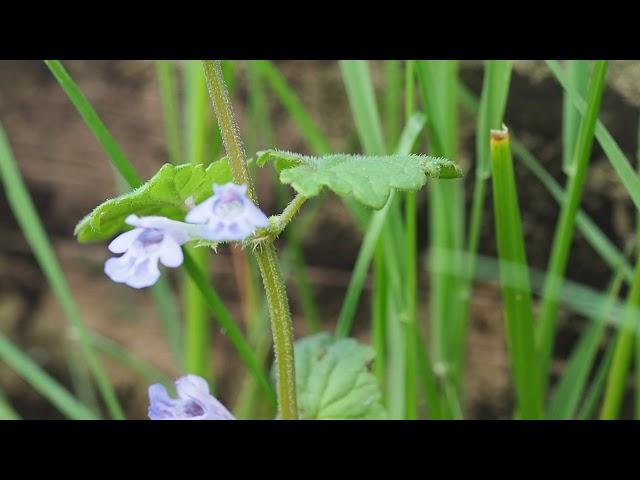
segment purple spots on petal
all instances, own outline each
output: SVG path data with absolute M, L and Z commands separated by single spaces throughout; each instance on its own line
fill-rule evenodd
M 200 377 L 193 375 L 187 375 L 176 380 L 176 387 L 179 395 L 177 399 L 170 398 L 162 385 L 156 384 L 149 387 L 149 397 L 150 403 L 148 411 L 149 418 L 153 420 L 235 420 L 232 414 L 214 397 L 210 394 L 207 382 Z
M 205 411 L 197 402 L 193 401 L 187 401 L 184 408 L 184 412 L 186 416 L 191 417 L 199 417 L 204 415 Z
M 140 246 L 146 247 L 155 244 L 159 244 L 164 238 L 164 232 L 157 229 L 146 229 L 138 236 L 137 241 L 142 245 Z

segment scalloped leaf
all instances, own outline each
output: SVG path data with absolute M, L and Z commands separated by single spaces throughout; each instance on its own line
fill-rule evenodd
M 315 157 L 277 150 L 265 150 L 257 153 L 256 163 L 261 167 L 269 160 L 274 162 L 275 167 L 280 173 L 280 179 L 282 183 L 290 184 L 297 192 L 307 197 L 318 195 L 323 187 L 328 187 L 340 196 L 353 198 L 371 208 L 380 209 L 385 205 L 392 188 L 403 190 L 418 190 L 426 183 L 427 177 L 446 179 L 463 177 L 463 171 L 451 160 L 423 155 L 401 155 L 375 156 L 337 154 L 320 157 Z
M 212 195 L 212 184 L 222 184 L 232 181 L 232 176 L 227 160 L 223 158 L 206 166 L 200 164 L 196 165 L 187 164 L 177 166 L 166 164 L 147 182 L 135 190 L 106 201 L 97 207 L 77 224 L 74 233 L 80 242 L 101 241 L 111 238 L 121 231 L 131 229 L 124 222 L 127 216 L 131 214 L 142 216 L 160 215 L 176 220 L 183 220 L 188 209 L 185 201 L 192 196 L 194 203 L 199 203 Z
M 336 339 L 327 333 L 322 333 L 296 341 L 295 348 L 296 377 L 299 411 L 302 419 L 387 419 L 387 413 L 383 405 L 380 387 L 374 375 L 370 372 L 369 367 L 375 355 L 373 348 L 359 343 L 354 338 Z

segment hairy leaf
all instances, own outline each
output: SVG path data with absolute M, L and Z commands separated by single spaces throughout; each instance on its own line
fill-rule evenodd
M 295 346 L 296 378 L 300 418 L 309 419 L 386 419 L 387 414 L 382 402 L 381 392 L 376 378 L 368 368 L 374 357 L 374 350 L 370 346 L 360 344 L 354 339 L 336 339 L 325 332 L 298 341 Z
M 130 228 L 123 222 L 129 214 L 141 216 L 161 215 L 176 220 L 183 220 L 188 209 L 186 201 L 191 198 L 197 204 L 213 194 L 212 184 L 222 184 L 231 181 L 231 173 L 227 160 L 224 158 L 208 166 L 187 164 L 177 166 L 166 164 L 147 182 L 135 190 L 104 202 L 79 222 L 74 232 L 80 242 L 101 241 L 109 238 L 122 231 Z
M 257 165 L 262 166 L 269 160 L 274 161 L 282 183 L 290 184 L 297 192 L 307 197 L 318 195 L 323 187 L 327 187 L 343 197 L 352 197 L 366 206 L 379 210 L 385 205 L 392 188 L 403 190 L 419 190 L 426 182 L 427 177 L 448 179 L 461 177 L 463 173 L 455 163 L 446 159 L 422 155 L 401 155 L 373 156 L 338 154 L 319 157 L 307 156 L 295 153 L 273 150 L 268 150 L 257 153 Z

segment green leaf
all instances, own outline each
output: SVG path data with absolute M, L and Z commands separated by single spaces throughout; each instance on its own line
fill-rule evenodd
M 280 181 L 291 185 L 299 193 L 307 197 L 318 195 L 324 185 L 343 197 L 354 198 L 366 206 L 379 210 L 385 205 L 392 188 L 403 190 L 419 190 L 426 182 L 426 177 L 439 178 L 457 178 L 463 175 L 461 169 L 454 163 L 448 160 L 424 155 L 400 155 L 372 156 L 340 154 L 318 157 L 307 156 L 295 153 L 273 150 L 268 150 L 257 153 L 257 164 L 262 167 L 268 160 L 273 160 L 280 171 Z
M 336 339 L 326 332 L 297 341 L 295 345 L 295 361 L 299 416 L 304 419 L 387 419 L 387 414 L 382 402 L 382 397 L 377 380 L 369 368 L 374 356 L 374 351 L 372 347 L 360 344 L 354 339 Z
M 137 189 L 112 199 L 105 201 L 79 222 L 74 232 L 80 242 L 100 241 L 110 238 L 125 228 L 125 220 L 128 215 L 133 214 L 144 216 L 159 215 L 178 220 L 183 220 L 187 210 L 186 200 L 192 196 L 194 203 L 199 203 L 212 195 L 212 185 L 231 182 L 231 173 L 227 160 L 224 158 L 206 167 L 198 164 L 194 165 L 190 164 L 175 166 L 171 164 L 163 165 L 154 177 Z

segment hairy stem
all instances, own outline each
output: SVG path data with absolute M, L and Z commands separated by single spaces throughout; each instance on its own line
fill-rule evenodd
M 282 419 L 297 419 L 297 410 L 293 341 L 293 330 L 286 291 L 277 260 L 277 255 L 273 243 L 269 242 L 254 251 L 259 265 L 270 313 L 276 364 L 279 414 Z M 242 142 L 224 81 L 220 61 L 204 60 L 203 65 L 211 102 L 214 109 L 235 183 L 246 184 L 249 197 L 257 204 L 255 190 L 248 171 Z

